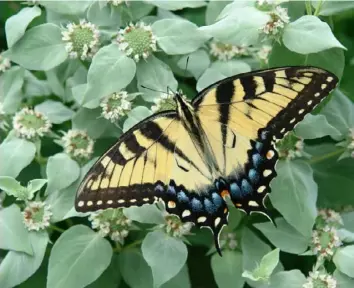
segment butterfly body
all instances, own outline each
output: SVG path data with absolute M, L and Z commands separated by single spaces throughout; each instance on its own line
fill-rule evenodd
M 135 205 L 151 204 L 160 200 L 164 202 L 168 213 L 178 215 L 183 222 L 191 222 L 211 229 L 215 237 L 216 246 L 220 254 L 218 237 L 223 226 L 227 224 L 228 208 L 224 199 L 229 196 L 235 207 L 247 213 L 260 212 L 269 215 L 263 201 L 270 190 L 270 181 L 276 176 L 275 165 L 278 159 L 278 154 L 274 146 L 275 141 L 282 138 L 308 113 L 333 90 L 337 82 L 336 76 L 329 72 L 315 67 L 283 67 L 238 75 L 222 80 L 208 87 L 190 102 L 177 93 L 174 98 L 176 109 L 155 114 L 135 126 L 123 135 L 116 144 L 105 153 L 90 170 L 80 186 L 75 206 L 78 211 L 91 211 L 113 207 L 127 207 Z

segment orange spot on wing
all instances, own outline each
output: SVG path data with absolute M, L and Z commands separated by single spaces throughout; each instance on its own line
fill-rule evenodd
M 221 197 L 225 198 L 225 197 L 230 195 L 228 190 L 224 190 L 220 193 Z
M 238 207 L 242 207 L 242 204 L 238 203 L 235 203 L 235 206 Z

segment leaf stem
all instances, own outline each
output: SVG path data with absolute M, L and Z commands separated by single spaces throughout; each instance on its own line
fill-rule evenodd
M 122 247 L 119 242 L 115 242 L 115 248 L 113 248 L 113 252 L 118 253 L 122 251 Z
M 306 12 L 308 15 L 312 15 L 312 11 L 311 2 L 308 0 L 306 0 L 305 3 L 306 8 Z
M 321 10 L 323 4 L 323 0 L 320 0 L 315 10 L 314 15 L 314 16 L 318 16 Z
M 65 229 L 60 228 L 54 225 L 50 225 L 50 229 L 51 229 L 58 232 L 62 233 L 65 232 Z
M 124 246 L 123 250 L 124 248 L 124 250 L 133 248 L 139 245 L 143 242 L 143 239 L 139 239 L 141 240 L 137 240 L 133 242 L 128 245 Z
M 341 154 L 346 150 L 346 148 L 342 148 L 335 151 L 322 155 L 318 156 L 319 157 L 314 157 L 308 161 L 308 163 L 313 164 L 320 162 L 329 158 L 331 158 Z

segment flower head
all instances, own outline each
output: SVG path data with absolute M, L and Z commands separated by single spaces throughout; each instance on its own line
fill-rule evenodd
M 243 56 L 249 55 L 248 47 L 244 46 L 238 46 L 230 44 L 223 43 L 219 41 L 213 39 L 210 43 L 210 54 L 215 57 L 219 60 L 223 61 L 227 61 L 233 58 Z
M 49 120 L 46 116 L 39 112 L 35 112 L 35 111 L 26 107 L 21 110 L 22 111 L 17 112 L 13 118 L 13 127 L 15 131 L 19 137 L 23 137 L 28 139 L 32 139 L 36 137 L 41 137 L 45 134 L 49 132 L 52 126 Z
M 98 50 L 99 40 L 99 32 L 95 25 L 91 23 L 81 19 L 80 24 L 70 23 L 66 26 L 66 30 L 62 32 L 62 40 L 66 42 L 66 49 L 69 54 L 70 58 L 79 58 L 82 60 L 91 59 Z
M 11 63 L 9 59 L 7 58 L 6 58 L 0 54 L 0 72 L 5 72 L 7 70 L 11 67 Z
M 127 101 L 128 93 L 125 91 L 119 91 L 121 92 L 114 93 L 107 97 L 103 99 L 100 105 L 102 109 L 102 116 L 106 119 L 111 120 L 109 121 L 114 122 L 116 121 L 122 116 L 126 115 L 127 112 L 131 110 L 131 103 L 128 99 Z
M 141 59 L 147 59 L 151 53 L 157 50 L 156 45 L 156 37 L 153 35 L 151 26 L 147 25 L 142 22 L 135 24 L 131 24 L 118 32 L 117 40 L 120 50 L 126 53 L 126 55 L 132 58 L 137 62 Z
M 318 255 L 318 257 L 323 258 L 331 258 L 333 255 L 337 247 L 341 246 L 341 242 L 337 233 L 336 229 L 332 227 L 327 226 L 320 230 L 314 230 L 312 234 L 312 245 L 314 253 Z
M 236 234 L 232 232 L 227 232 L 225 233 L 221 233 L 220 240 L 223 244 L 223 248 L 225 248 L 229 250 L 234 250 L 238 247 L 238 243 L 236 239 Z
M 337 282 L 331 275 L 327 274 L 317 271 L 313 272 L 310 272 L 306 282 L 307 283 L 303 284 L 302 288 L 336 288 L 337 286 Z
M 256 54 L 257 58 L 267 64 L 268 62 L 269 54 L 271 53 L 272 49 L 272 47 L 268 45 L 263 45 L 257 52 Z
M 35 202 L 28 202 L 26 207 L 22 213 L 22 214 L 24 218 L 24 223 L 28 230 L 34 230 L 38 231 L 42 229 L 44 229 L 50 225 L 49 221 L 52 215 L 52 213 L 50 210 L 50 206 L 45 204 L 45 202 L 37 202 L 33 201 Z
M 318 216 L 316 220 L 316 228 L 319 229 L 323 228 L 328 225 L 328 226 L 336 228 L 338 228 L 343 225 L 343 221 L 340 214 L 335 211 L 331 209 L 322 209 L 318 210 Z
M 272 11 L 268 13 L 270 15 L 270 19 L 262 29 L 262 33 L 273 36 L 277 35 L 282 31 L 286 24 L 288 24 L 290 20 L 287 9 L 279 6 L 272 10 Z
M 63 145 L 65 152 L 73 158 L 78 159 L 89 159 L 91 156 L 93 152 L 94 141 L 91 139 L 85 131 L 72 129 L 62 135 L 64 136 L 62 138 Z
M 89 220 L 91 221 L 91 225 L 93 229 L 98 230 L 98 233 L 103 237 L 109 236 L 112 241 L 118 242 L 123 245 L 124 243 L 124 239 L 129 235 L 129 229 L 131 225 L 131 220 L 126 217 L 123 213 L 122 208 L 116 209 L 108 209 L 103 211 L 95 212 L 90 215 Z
M 158 227 L 164 229 L 165 233 L 173 237 L 180 238 L 185 235 L 189 234 L 192 227 L 192 224 L 189 222 L 183 223 L 177 216 L 169 214 L 165 211 L 164 212 L 164 216 L 166 223 L 164 224 L 158 225 Z
M 291 132 L 282 140 L 277 143 L 277 147 L 279 155 L 279 157 L 284 159 L 291 160 L 297 158 L 304 157 L 308 157 L 309 155 L 308 154 L 304 152 L 304 140 L 298 137 L 292 132 Z
M 174 109 L 176 108 L 176 104 L 174 100 L 173 101 L 174 95 L 173 93 L 161 93 L 158 97 L 154 99 L 154 104 L 151 108 L 151 111 L 155 113 L 157 112 Z M 185 96 L 181 94 L 183 98 Z

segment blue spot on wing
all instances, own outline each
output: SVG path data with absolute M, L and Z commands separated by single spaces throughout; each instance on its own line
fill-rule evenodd
M 260 142 L 256 142 L 255 147 L 258 152 L 260 152 L 262 149 L 263 148 L 263 144 Z
M 176 195 L 176 191 L 174 186 L 169 186 L 168 189 L 167 193 L 174 195 Z
M 194 197 L 191 201 L 191 206 L 193 211 L 198 212 L 202 211 L 203 207 L 203 206 L 200 200 L 199 200 L 195 198 Z
M 210 214 L 211 214 L 215 213 L 216 209 L 216 208 L 212 202 L 208 199 L 206 199 L 208 198 L 204 199 L 204 204 L 206 211 Z
M 179 202 L 188 202 L 189 200 L 188 196 L 184 193 L 186 192 L 181 191 L 177 194 L 177 198 Z
M 222 197 L 218 194 L 214 192 L 212 194 L 212 198 L 213 202 L 216 207 L 220 207 L 221 206 L 223 201 Z
M 241 195 L 241 190 L 239 186 L 235 183 L 232 183 L 230 186 L 230 191 L 232 196 L 235 197 L 240 197 Z
M 253 190 L 252 186 L 249 183 L 246 179 L 243 179 L 241 183 L 242 192 L 243 192 L 242 194 L 244 195 L 251 194 Z
M 256 168 L 257 168 L 261 165 L 262 161 L 262 158 L 260 154 L 256 153 L 257 154 L 253 154 L 252 157 L 253 166 Z
M 254 169 L 250 169 L 248 175 L 248 176 L 252 183 L 257 183 L 259 179 L 259 173 Z

